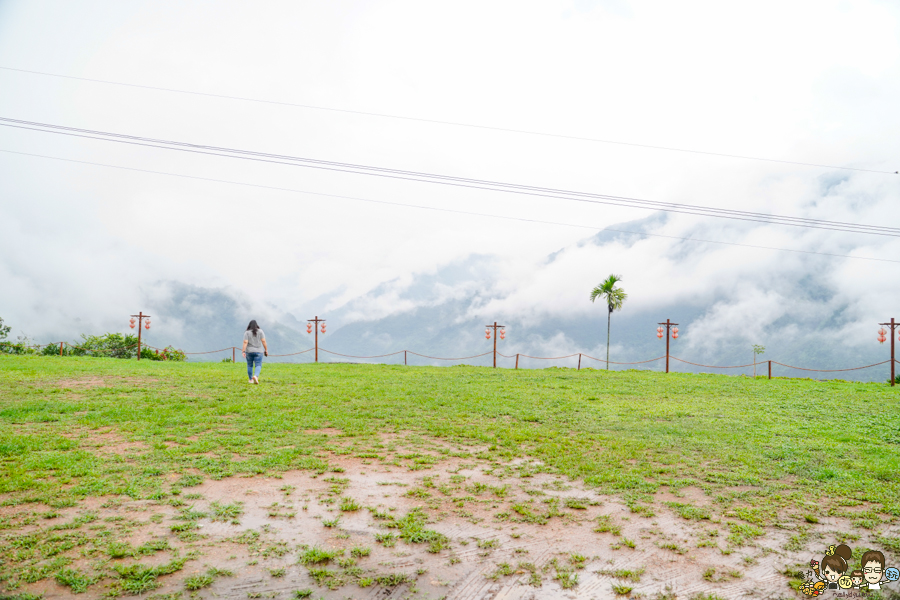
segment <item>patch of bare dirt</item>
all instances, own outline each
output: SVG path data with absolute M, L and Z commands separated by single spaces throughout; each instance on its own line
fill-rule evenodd
M 130 453 L 147 451 L 148 447 L 144 442 L 129 441 L 117 431 L 112 429 L 107 430 L 80 428 L 76 427 L 59 433 L 71 439 L 77 439 L 81 447 L 87 449 L 93 449 L 99 454 L 108 454 L 125 455 Z
M 855 530 L 848 519 L 828 516 L 817 523 L 782 523 L 740 543 L 729 542 L 735 520 L 716 513 L 711 499 L 698 488 L 662 489 L 642 513 L 623 502 L 540 470 L 540 463 L 525 458 L 500 466 L 473 457 L 474 448 L 454 449 L 439 441 L 388 440 L 395 455 L 360 452 L 329 456 L 330 472 L 291 471 L 280 477 L 233 477 L 183 489 L 174 506 L 158 501 L 111 498 L 91 500 L 47 518 L 36 515 L 47 507 L 2 507 L 0 516 L 21 521 L 17 534 L 53 523 L 65 523 L 89 512 L 97 518 L 84 529 L 102 524 L 111 528 L 110 541 L 126 541 L 135 547 L 152 540 L 166 539 L 173 550 L 143 557 L 112 559 L 109 564 L 163 564 L 177 556 L 193 556 L 180 571 L 159 578 L 160 587 L 151 594 L 185 594 L 185 578 L 219 569 L 211 585 L 192 593 L 191 598 L 294 598 L 298 590 L 312 590 L 312 598 L 329 600 L 422 598 L 470 600 L 656 598 L 688 600 L 701 592 L 725 598 L 798 598 L 784 572 L 818 560 L 841 532 L 855 532 L 850 546 L 878 547 L 873 531 Z M 383 543 L 385 534 L 400 532 L 385 525 L 418 511 L 427 517 L 424 527 L 446 537 L 439 547 L 395 539 L 393 545 Z M 104 592 L 99 584 L 77 597 L 50 578 L 16 591 L 43 592 L 46 598 L 99 598 Z M 337 552 L 330 561 L 302 566 L 298 560 L 309 547 Z M 669 506 L 677 504 L 709 509 L 710 518 L 685 519 Z M 185 510 L 205 515 L 189 521 L 182 518 Z M 117 440 L 98 433 L 104 449 Z M 879 532 L 890 537 L 900 536 L 897 526 Z M 241 513 L 233 517 L 223 514 L 239 503 Z M 179 532 L 176 528 L 190 522 L 198 527 Z M 75 566 L 97 563 L 79 558 Z
M 55 382 L 57 386 L 62 388 L 81 389 L 86 389 L 98 387 L 106 387 L 107 383 L 103 378 L 93 376 L 75 379 L 65 379 Z
M 821 525 L 810 537 L 810 548 L 789 552 L 782 548 L 789 535 L 768 535 L 729 552 L 725 540 L 730 530 L 721 522 L 686 520 L 658 505 L 655 517 L 641 517 L 622 504 L 546 473 L 523 479 L 486 475 L 481 466 L 455 458 L 434 469 L 415 471 L 384 464 L 362 464 L 358 457 L 337 457 L 336 461 L 345 472 L 316 476 L 295 471 L 279 479 L 234 479 L 205 483 L 196 489 L 209 502 L 244 502 L 244 512 L 238 525 L 217 522 L 206 525 L 205 533 L 218 540 L 233 538 L 249 530 L 264 531 L 265 544 L 343 550 L 346 558 L 354 547 L 371 548 L 371 556 L 358 560 L 358 566 L 375 576 L 396 573 L 407 575 L 413 581 L 393 588 L 376 585 L 365 589 L 351 582 L 330 591 L 312 580 L 307 568 L 297 565 L 296 552 L 254 560 L 232 544 L 213 544 L 206 560 L 237 572 L 234 578 L 218 579 L 209 590 L 220 598 L 246 598 L 258 593 L 284 598 L 292 590 L 313 589 L 316 597 L 381 599 L 411 596 L 468 600 L 550 598 L 614 598 L 613 585 L 632 587 L 630 597 L 655 598 L 667 593 L 686 599 L 700 593 L 714 593 L 724 598 L 781 598 L 794 596 L 783 573 L 786 565 L 806 563 L 825 543 L 834 524 Z M 402 516 L 417 508 L 429 515 L 428 527 L 448 537 L 452 548 L 431 554 L 425 544 L 398 543 L 392 549 L 375 542 L 375 535 L 391 532 L 366 509 L 341 513 L 337 499 L 348 497 L 383 514 Z M 567 499 L 581 501 L 584 508 L 570 509 L 542 524 L 525 520 L 509 507 L 527 505 L 540 512 L 556 499 L 563 508 Z M 564 590 L 560 572 L 577 575 L 577 585 Z M 682 503 L 700 499 L 697 490 L 683 490 Z M 333 481 L 346 480 L 339 495 L 332 492 Z M 595 532 L 601 520 L 617 531 Z M 334 562 L 317 566 L 339 571 Z M 492 489 L 506 489 L 502 498 L 488 490 Z M 331 528 L 322 525 L 337 518 L 339 523 Z M 628 581 L 628 572 L 637 574 L 638 581 Z M 284 576 L 272 577 L 277 569 L 285 569 Z M 585 558 L 579 569 L 578 556 Z
M 159 378 L 147 377 L 136 377 L 114 376 L 101 377 L 95 376 L 84 376 L 86 377 L 62 379 L 50 382 L 50 384 L 62 388 L 77 390 L 81 390 L 99 387 L 108 387 L 116 385 L 131 384 L 135 386 L 159 382 Z
M 678 503 L 685 503 L 697 506 L 708 506 L 713 500 L 704 492 L 699 488 L 691 486 L 681 488 L 671 489 L 663 487 L 655 494 L 655 500 L 659 503 L 673 502 Z
M 343 431 L 339 429 L 330 427 L 324 427 L 326 428 L 312 429 L 308 429 L 303 431 L 303 433 L 311 435 L 340 436 L 343 435 Z

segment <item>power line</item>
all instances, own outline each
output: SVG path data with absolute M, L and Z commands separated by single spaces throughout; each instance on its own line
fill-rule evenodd
M 120 143 L 217 156 L 379 177 L 494 191 L 573 201 L 611 205 L 747 221 L 844 232 L 900 237 L 899 228 L 768 214 L 683 204 L 645 200 L 636 198 L 573 191 L 396 169 L 274 154 L 107 132 L 0 117 L 0 126 Z
M 72 163 L 103 167 L 107 168 L 210 182 L 301 194 L 403 207 L 516 221 L 561 226 L 584 229 L 600 232 L 606 231 L 652 237 L 750 248 L 843 258 L 900 264 L 900 260 L 896 260 L 857 256 L 737 243 L 649 233 L 609 228 L 600 228 L 592 226 L 525 218 L 427 206 L 318 192 L 275 186 L 196 176 L 87 161 L 10 150 L 0 149 L 0 152 Z
M 715 208 L 644 200 L 633 198 L 570 191 L 425 173 L 288 156 L 149 138 L 4 118 L 0 116 L 0 125 L 42 132 L 165 149 L 265 162 L 414 181 L 513 193 L 576 201 L 615 205 L 758 222 L 806 227 L 848 232 L 895 236 L 900 235 L 900 229 L 878 226 L 826 221 L 796 217 L 788 217 Z
M 561 134 L 443 120 L 414 117 L 392 114 L 338 108 L 211 93 L 90 78 L 72 76 L 53 73 L 0 66 L 3 70 L 126 87 L 145 89 L 190 95 L 218 98 L 315 110 L 384 118 L 485 130 L 600 143 L 665 151 L 669 151 L 711 156 L 813 167 L 885 174 L 898 174 L 898 171 L 879 170 L 796 161 L 673 147 Z

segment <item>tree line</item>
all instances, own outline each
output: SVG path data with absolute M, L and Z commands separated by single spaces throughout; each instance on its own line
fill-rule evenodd
M 107 333 L 103 335 L 91 335 L 81 334 L 81 340 L 74 343 L 63 343 L 61 347 L 53 344 L 42 346 L 34 343 L 25 336 L 19 336 L 14 342 L 7 339 L 12 327 L 5 324 L 0 316 L 0 353 L 19 355 L 70 356 L 87 356 L 126 359 L 137 358 L 137 335 L 113 333 Z M 158 351 L 142 345 L 140 355 L 142 359 L 186 361 L 185 352 L 170 346 Z

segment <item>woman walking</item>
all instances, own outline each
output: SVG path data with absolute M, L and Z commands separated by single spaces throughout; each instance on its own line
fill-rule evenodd
M 267 345 L 264 333 L 259 327 L 255 320 L 251 320 L 244 334 L 242 352 L 243 356 L 246 358 L 247 364 L 249 383 L 258 384 L 262 363 L 263 355 L 268 356 L 267 349 Z

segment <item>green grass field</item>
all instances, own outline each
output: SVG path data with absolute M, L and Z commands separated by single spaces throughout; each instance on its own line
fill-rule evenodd
M 195 467 L 213 479 L 240 473 L 270 473 L 291 469 L 324 469 L 328 461 L 321 437 L 303 430 L 331 427 L 343 430 L 342 444 L 359 452 L 372 451 L 379 432 L 402 432 L 487 446 L 483 453 L 499 464 L 523 455 L 542 461 L 548 468 L 609 493 L 650 493 L 662 485 L 711 487 L 752 486 L 767 489 L 770 502 L 864 501 L 873 503 L 892 515 L 900 515 L 900 389 L 884 384 L 657 373 L 559 369 L 510 370 L 470 367 L 433 368 L 368 365 L 265 365 L 262 386 L 247 386 L 243 364 L 143 362 L 87 358 L 0 357 L 0 452 L 3 474 L 0 490 L 6 503 L 37 499 L 53 503 L 106 494 L 146 495 L 167 492 L 150 477 Z M 92 453 L 81 448 L 79 437 L 101 428 L 113 430 L 148 447 L 120 464 L 99 463 Z M 78 385 L 95 378 L 103 379 L 103 386 Z
M 640 372 L 559 369 L 507 370 L 473 367 L 446 368 L 331 364 L 264 364 L 261 386 L 247 385 L 244 364 L 150 362 L 92 358 L 0 357 L 0 503 L 6 508 L 41 504 L 54 509 L 77 506 L 88 498 L 121 496 L 165 502 L 199 481 L 248 474 L 275 475 L 294 468 L 325 473 L 336 456 L 349 455 L 427 469 L 435 459 L 397 452 L 383 442 L 383 434 L 402 436 L 409 443 L 446 440 L 472 449 L 472 455 L 511 477 L 526 477 L 542 471 L 565 476 L 623 500 L 638 513 L 653 502 L 654 491 L 699 487 L 732 522 L 733 544 L 782 522 L 814 522 L 827 514 L 852 518 L 854 527 L 877 530 L 900 515 L 900 389 L 886 384 Z M 112 434 L 128 447 L 102 457 L 97 452 L 98 436 Z M 0 529 L 16 530 L 31 522 L 22 514 L 0 517 Z M 0 576 L 22 578 L 23 562 L 5 561 Z M 23 538 L 7 535 L 0 544 L 1 555 L 15 551 Z M 691 504 L 671 504 L 686 519 L 704 517 Z M 314 429 L 339 429 L 341 436 L 325 436 Z M 884 543 L 900 550 L 900 539 L 884 539 Z

